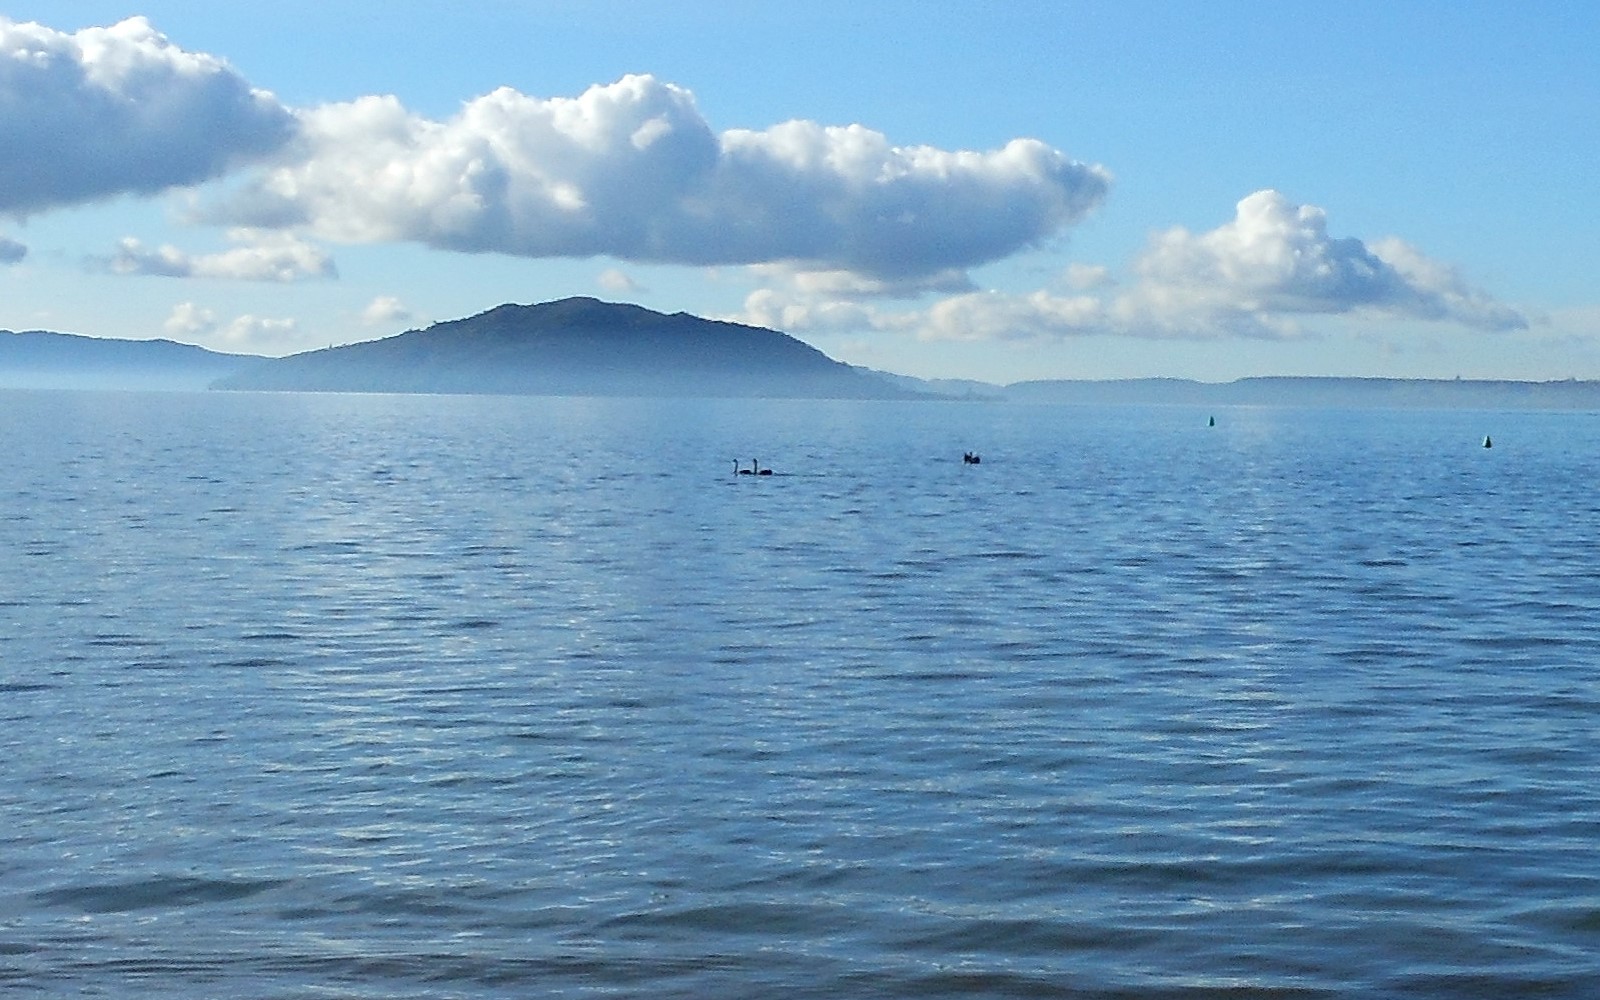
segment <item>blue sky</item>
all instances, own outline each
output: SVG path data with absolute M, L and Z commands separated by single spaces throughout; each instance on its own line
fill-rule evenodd
M 780 328 L 843 360 L 909 374 L 992 380 L 1174 376 L 1218 381 L 1258 374 L 1600 379 L 1600 230 L 1592 174 L 1600 155 L 1600 10 L 1590 3 L 899 2 L 723 3 L 287 0 L 250 4 L 74 1 L 0 3 L 0 328 L 178 340 L 224 350 L 277 354 L 382 336 L 510 303 L 588 295 Z

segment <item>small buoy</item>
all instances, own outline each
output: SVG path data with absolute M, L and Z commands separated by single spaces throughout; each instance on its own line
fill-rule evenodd
M 1483 447 L 1487 449 L 1492 447 L 1492 441 L 1490 437 L 1486 435 L 1483 442 Z
M 1214 416 L 1208 418 L 1208 427 L 1215 427 L 1216 424 Z

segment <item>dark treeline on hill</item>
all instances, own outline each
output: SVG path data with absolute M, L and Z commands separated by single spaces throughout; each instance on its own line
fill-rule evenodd
M 793 337 L 771 330 L 703 319 L 684 313 L 666 315 L 633 305 L 606 303 L 588 298 L 570 298 L 538 305 L 502 305 L 484 313 L 383 339 L 295 355 L 256 366 L 218 382 L 217 388 L 265 390 L 559 395 L 845 398 L 907 398 L 917 395 L 874 373 L 838 362 Z

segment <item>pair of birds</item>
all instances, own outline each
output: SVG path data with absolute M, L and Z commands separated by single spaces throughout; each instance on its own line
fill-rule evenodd
M 734 460 L 734 469 L 736 474 L 741 475 L 761 475 L 765 476 L 773 474 L 773 470 L 769 468 L 764 469 L 760 468 L 758 460 L 753 460 L 750 469 L 742 468 L 737 460 Z

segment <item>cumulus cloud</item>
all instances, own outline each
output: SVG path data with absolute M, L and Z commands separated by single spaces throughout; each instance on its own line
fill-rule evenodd
M 1179 226 L 1158 235 L 1135 265 L 1139 282 L 1115 303 L 1116 318 L 1129 332 L 1171 336 L 1243 335 L 1277 337 L 1296 333 L 1296 317 L 1352 314 L 1451 321 L 1482 330 L 1509 330 L 1527 326 L 1524 316 L 1466 285 L 1451 267 L 1430 260 L 1398 239 L 1369 245 L 1356 238 L 1334 238 L 1328 234 L 1326 213 L 1318 207 L 1293 203 L 1277 191 L 1263 189 L 1238 202 L 1234 220 L 1199 235 Z
M 234 230 L 228 237 L 239 246 L 216 254 L 191 255 L 167 244 L 153 249 L 132 237 L 119 240 L 117 252 L 109 257 L 92 259 L 90 263 L 116 274 L 210 278 L 287 283 L 312 278 L 331 278 L 337 276 L 333 263 L 324 251 L 291 235 L 252 230 Z
M 442 249 L 539 257 L 607 255 L 629 261 L 705 265 L 785 262 L 809 270 L 836 270 L 897 282 L 944 274 L 1005 257 L 1053 237 L 1094 208 L 1106 196 L 1109 175 L 1034 140 L 1018 139 L 987 153 L 892 145 L 884 135 L 858 125 L 832 127 L 795 120 L 761 131 L 712 132 L 688 90 L 642 75 L 591 88 L 577 98 L 538 99 L 504 88 L 469 102 L 451 120 L 435 121 L 410 113 L 394 97 L 371 97 L 303 112 L 301 134 L 292 154 L 214 207 L 214 217 L 243 224 L 308 227 L 328 239 L 350 242 L 411 241 Z
M 380 296 L 373 299 L 364 309 L 361 316 L 362 323 L 369 326 L 386 326 L 408 322 L 412 317 L 412 312 L 395 296 Z
M 212 311 L 201 307 L 192 302 L 185 302 L 177 305 L 162 326 L 168 334 L 181 339 L 188 339 L 207 335 L 216 328 L 216 317 Z
M 250 314 L 242 315 L 226 323 L 219 323 L 215 313 L 192 302 L 185 302 L 175 306 L 164 325 L 164 330 L 170 335 L 183 341 L 203 341 L 226 349 L 249 350 L 270 350 L 286 341 L 291 340 L 298 329 L 298 322 L 292 319 L 258 317 Z
M 1322 209 L 1294 204 L 1275 191 L 1261 191 L 1240 201 L 1234 220 L 1200 235 L 1178 227 L 1158 235 L 1134 264 L 1135 281 L 1123 292 L 1106 267 L 1082 264 L 1069 265 L 1058 284 L 1067 293 L 1045 290 L 1020 293 L 964 290 L 917 309 L 889 310 L 876 303 L 874 283 L 831 274 L 794 275 L 775 268 L 762 272 L 776 283 L 748 296 L 738 321 L 796 332 L 906 332 L 928 341 L 1008 341 L 1093 336 L 1164 338 L 1290 338 L 1314 333 L 1303 324 L 1315 316 L 1350 316 L 1439 321 L 1491 332 L 1525 328 L 1529 322 L 1522 314 L 1467 284 L 1454 268 L 1426 257 L 1404 241 L 1388 238 L 1368 244 L 1357 239 L 1330 237 Z
M 1523 329 L 1530 325 L 1525 315 L 1493 299 L 1487 292 L 1470 287 L 1456 269 L 1447 264 L 1429 259 L 1403 240 L 1392 237 L 1376 241 L 1371 246 L 1372 252 L 1402 278 L 1414 293 L 1411 310 L 1418 317 L 1434 320 L 1452 320 L 1476 328 L 1493 331 Z
M 270 95 L 252 88 L 220 58 L 180 50 L 141 17 L 67 34 L 33 23 L 19 23 L 0 17 L 0 211 L 16 215 L 127 193 L 148 194 L 217 177 L 236 163 L 274 151 L 290 138 L 295 118 Z
M 0 234 L 0 265 L 16 264 L 25 258 L 29 249 L 23 244 Z

